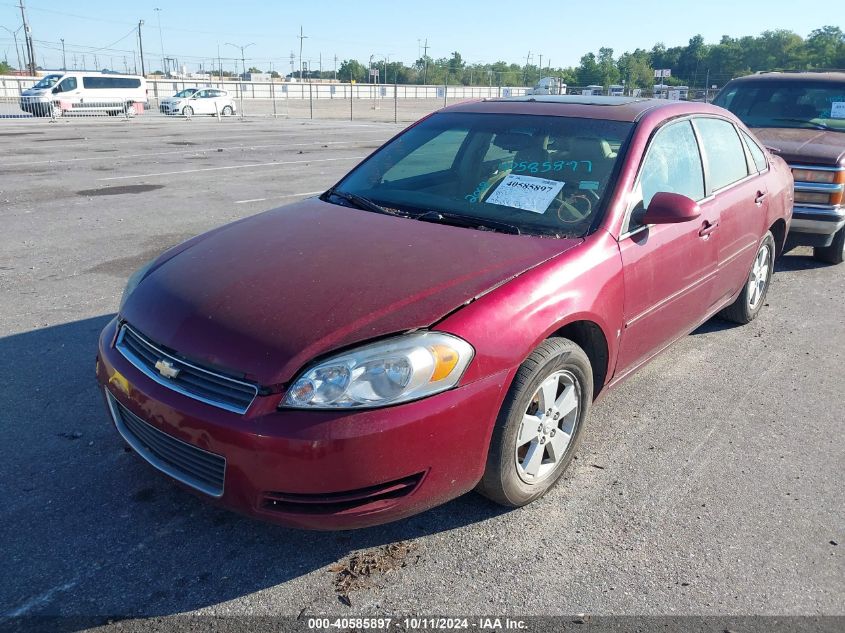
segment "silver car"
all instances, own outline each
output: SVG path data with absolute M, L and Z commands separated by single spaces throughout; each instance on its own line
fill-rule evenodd
M 169 98 L 161 100 L 160 111 L 165 114 L 186 116 L 201 115 L 211 115 L 230 116 L 235 114 L 237 110 L 235 102 L 229 95 L 227 91 L 214 88 L 195 89 L 191 88 L 184 90 Z

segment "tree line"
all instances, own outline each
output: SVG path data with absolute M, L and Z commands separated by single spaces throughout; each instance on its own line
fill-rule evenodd
M 421 57 L 412 66 L 377 58 L 365 62 L 346 58 L 336 70 L 305 73 L 304 78 L 337 79 L 341 81 L 371 82 L 369 68 L 379 69 L 378 81 L 382 83 L 490 86 L 511 86 L 532 85 L 542 77 L 553 76 L 572 86 L 625 84 L 630 87 L 646 89 L 661 81 L 668 84 L 702 88 L 715 84 L 721 86 L 731 78 L 759 71 L 845 69 L 845 33 L 837 26 L 825 26 L 811 32 L 806 38 L 786 29 L 765 31 L 758 36 L 731 37 L 723 36 L 717 44 L 707 44 L 701 35 L 693 36 L 686 46 L 667 47 L 662 43 L 657 43 L 649 50 L 641 48 L 615 56 L 613 47 L 601 47 L 597 53 L 589 52 L 582 56 L 579 65 L 574 67 L 541 67 L 533 63 L 519 64 L 500 61 L 493 63 L 467 63 L 458 51 L 444 58 Z M 665 80 L 654 79 L 654 69 L 671 69 L 671 77 Z

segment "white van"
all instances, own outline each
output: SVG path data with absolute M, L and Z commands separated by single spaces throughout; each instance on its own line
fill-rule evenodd
M 64 72 L 48 74 L 31 88 L 21 93 L 21 109 L 36 116 L 60 116 L 71 113 L 90 114 L 107 114 L 111 115 L 124 114 L 132 116 L 142 110 L 147 104 L 147 89 L 146 80 L 141 76 L 94 72 Z
M 537 95 L 565 95 L 567 91 L 567 84 L 563 83 L 560 78 L 554 77 L 544 77 L 538 81 L 530 92 L 530 94 Z

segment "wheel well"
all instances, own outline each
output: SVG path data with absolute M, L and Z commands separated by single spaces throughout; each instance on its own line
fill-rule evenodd
M 776 258 L 782 255 L 784 248 L 786 236 L 786 225 L 784 219 L 778 219 L 769 229 L 773 236 L 775 241 L 776 251 Z
M 606 382 L 608 370 L 608 347 L 606 339 L 601 329 L 596 323 L 589 321 L 578 321 L 568 324 L 555 332 L 553 336 L 560 336 L 570 339 L 582 348 L 588 356 L 593 370 L 594 390 L 594 398 L 598 396 Z

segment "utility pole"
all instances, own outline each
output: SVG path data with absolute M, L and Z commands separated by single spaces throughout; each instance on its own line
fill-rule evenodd
M 335 53 L 334 58 L 334 79 L 336 82 L 337 78 L 337 56 Z
M 61 38 L 62 51 L 63 67 L 63 71 L 67 71 L 66 55 L 65 50 L 65 42 L 64 38 Z
M 26 44 L 28 57 L 28 69 L 31 76 L 35 76 L 36 72 L 35 54 L 31 30 L 28 21 L 23 0 L 19 0 L 19 7 L 21 11 L 23 25 Z
M 542 77 L 542 59 L 543 57 L 541 53 L 539 56 L 538 76 L 538 80 L 543 78 Z
M 526 57 L 526 62 L 523 73 L 523 78 L 522 82 L 524 86 L 526 83 L 526 75 L 529 62 L 531 57 L 531 54 L 530 49 Z
M 298 37 L 300 40 L 299 63 L 299 75 L 300 83 L 302 80 L 302 62 L 303 40 L 309 37 L 304 35 L 302 25 L 300 28 L 300 34 Z
M 153 9 L 157 15 L 158 28 L 160 37 L 160 41 L 162 64 L 162 72 L 164 72 L 165 76 L 169 73 L 164 69 L 165 63 L 165 57 L 163 45 L 163 41 L 161 23 L 160 16 L 162 9 L 158 8 Z
M 427 79 L 427 61 L 428 59 L 427 50 L 429 46 L 427 42 L 427 37 L 424 44 L 423 49 L 424 70 L 423 85 L 426 85 Z
M 127 58 L 124 54 L 123 59 L 124 70 L 125 74 L 129 74 L 128 71 L 128 67 Z
M 294 52 L 295 51 L 291 51 L 290 56 L 291 78 L 292 81 L 294 77 L 295 75 L 295 66 L 296 56 Z
M 144 77 L 146 76 L 145 69 L 143 49 L 142 38 L 142 33 L 141 28 L 144 24 L 144 20 L 139 20 L 138 27 L 138 34 L 139 50 L 141 66 L 141 76 Z

